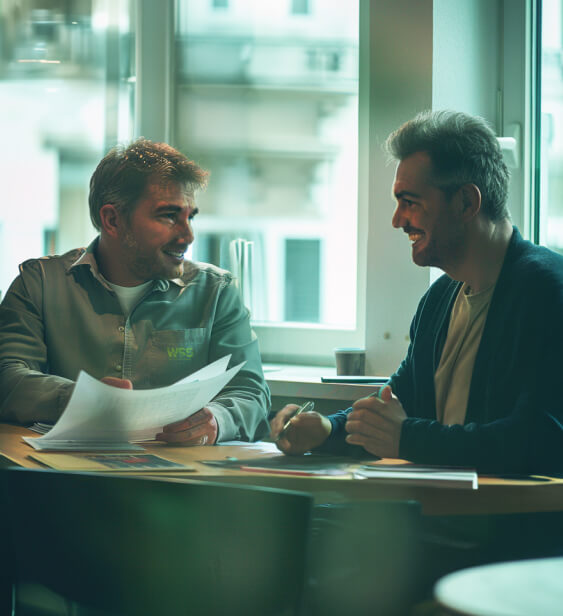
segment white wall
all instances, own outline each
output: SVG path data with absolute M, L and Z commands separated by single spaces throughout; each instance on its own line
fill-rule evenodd
M 449 109 L 466 112 L 484 117 L 490 121 L 497 131 L 497 98 L 500 87 L 499 76 L 499 60 L 498 51 L 501 44 L 498 1 L 492 0 L 434 0 L 434 36 L 432 104 L 434 109 Z
M 365 246 L 366 234 L 368 240 L 364 255 L 360 255 L 360 265 L 366 266 L 363 274 L 365 282 L 365 328 L 368 374 L 390 374 L 397 368 L 407 349 L 409 326 L 419 300 L 429 285 L 428 269 L 416 267 L 412 262 L 410 245 L 404 233 L 390 226 L 395 204 L 390 194 L 396 165 L 387 163 L 381 146 L 390 132 L 420 111 L 432 107 L 432 0 L 411 1 L 407 0 L 371 0 L 369 7 L 369 20 L 363 22 L 363 27 L 369 26 L 371 33 L 367 65 L 361 68 L 370 72 L 369 89 L 360 93 L 361 104 L 369 106 L 368 138 L 360 127 L 360 152 L 361 168 L 359 180 L 361 199 L 368 199 L 369 208 L 360 212 L 360 240 Z M 360 109 L 361 117 L 367 111 Z
M 524 212 L 525 202 L 524 170 L 529 161 L 522 162 L 526 126 L 523 122 L 527 115 L 527 103 L 530 93 L 526 85 L 526 0 L 434 0 L 433 109 L 452 109 L 482 116 L 490 122 L 498 136 L 518 137 L 519 167 L 510 169 L 512 178 L 510 185 L 509 206 L 514 224 L 526 235 L 527 229 Z

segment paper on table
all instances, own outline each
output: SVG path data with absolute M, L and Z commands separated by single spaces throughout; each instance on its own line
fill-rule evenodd
M 81 371 L 70 399 L 62 415 L 47 435 L 39 437 L 23 437 L 26 442 L 37 448 L 44 448 L 55 441 L 72 441 L 75 445 L 80 441 L 115 443 L 150 440 L 166 425 L 183 419 L 193 414 L 210 402 L 236 374 L 241 369 L 245 362 L 225 371 L 230 355 L 205 367 L 199 371 L 169 386 L 147 390 L 127 390 L 110 386 Z
M 145 448 L 137 444 L 126 441 L 96 441 L 88 439 L 72 440 L 67 439 L 63 440 L 56 439 L 40 440 L 41 437 L 22 437 L 22 439 L 32 446 L 36 450 L 50 452 L 56 451 L 67 452 L 113 452 L 126 452 L 135 453 L 144 452 Z
M 472 469 L 453 469 L 445 468 L 441 470 L 436 467 L 427 467 L 405 464 L 403 465 L 366 465 L 354 471 L 354 479 L 384 479 L 390 482 L 396 482 L 414 485 L 440 487 L 452 487 L 474 489 L 478 489 L 478 474 Z
M 142 471 L 159 472 L 163 471 L 168 472 L 174 471 L 191 472 L 195 471 L 195 466 L 174 462 L 153 454 L 141 453 L 77 453 L 73 454 L 65 453 L 51 453 L 32 453 L 30 457 L 46 466 L 60 470 L 96 471 L 113 472 L 137 472 Z

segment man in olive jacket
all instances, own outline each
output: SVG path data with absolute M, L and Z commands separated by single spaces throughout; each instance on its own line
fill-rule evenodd
M 249 316 L 230 273 L 208 264 L 186 261 L 184 255 L 194 238 L 192 222 L 199 209 L 195 205 L 195 190 L 205 185 L 207 173 L 169 145 L 139 139 L 128 146 L 114 148 L 101 160 L 90 182 L 90 217 L 99 234 L 86 249 L 77 249 L 60 256 L 25 261 L 0 306 L 0 420 L 24 423 L 56 421 L 66 406 L 80 369 L 112 386 L 141 389 L 166 386 L 229 354 L 233 365 L 246 362 L 239 372 L 211 403 L 187 419 L 164 427 L 157 438 L 168 442 L 201 445 L 228 440 L 256 440 L 268 433 L 269 390 L 264 380 L 257 340 L 250 327 Z

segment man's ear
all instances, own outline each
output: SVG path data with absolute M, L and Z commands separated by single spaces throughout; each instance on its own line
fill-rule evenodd
M 479 213 L 481 206 L 481 193 L 479 188 L 474 184 L 465 184 L 460 189 L 460 195 L 462 202 L 462 210 L 464 219 L 468 221 L 473 218 Z
M 119 227 L 121 223 L 121 218 L 118 211 L 113 204 L 106 204 L 101 207 L 99 211 L 102 231 L 111 237 L 117 237 Z

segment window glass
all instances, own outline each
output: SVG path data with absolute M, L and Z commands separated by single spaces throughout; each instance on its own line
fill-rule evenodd
M 208 0 L 176 0 L 176 110 L 174 144 L 211 172 L 209 188 L 201 195 L 191 258 L 210 261 L 232 270 L 230 242 L 241 239 L 252 243 L 252 264 L 246 284 L 251 284 L 250 307 L 254 323 L 306 322 L 354 329 L 356 310 L 357 201 L 358 44 L 358 2 L 323 1 L 318 3 L 281 1 L 243 0 L 231 4 L 228 12 L 214 10 Z
M 285 244 L 285 308 L 284 321 L 318 322 L 320 318 L 320 307 L 319 303 L 320 291 L 320 247 L 321 243 L 319 239 L 286 239 Z
M 540 242 L 563 254 L 563 0 L 543 0 L 542 6 L 541 45 L 541 137 L 540 192 Z
M 309 0 L 291 0 L 291 12 L 294 14 L 300 14 L 307 15 L 310 11 Z
M 0 4 L 0 128 L 4 144 L 0 151 L 3 195 L 0 207 L 0 291 L 4 292 L 17 273 L 17 265 L 28 258 L 63 252 L 88 243 L 95 235 L 88 213 L 88 183 L 94 168 L 107 149 L 131 136 L 134 79 L 132 75 L 134 46 L 129 2 L 125 0 L 53 0 L 47 3 L 39 1 L 2 0 Z

